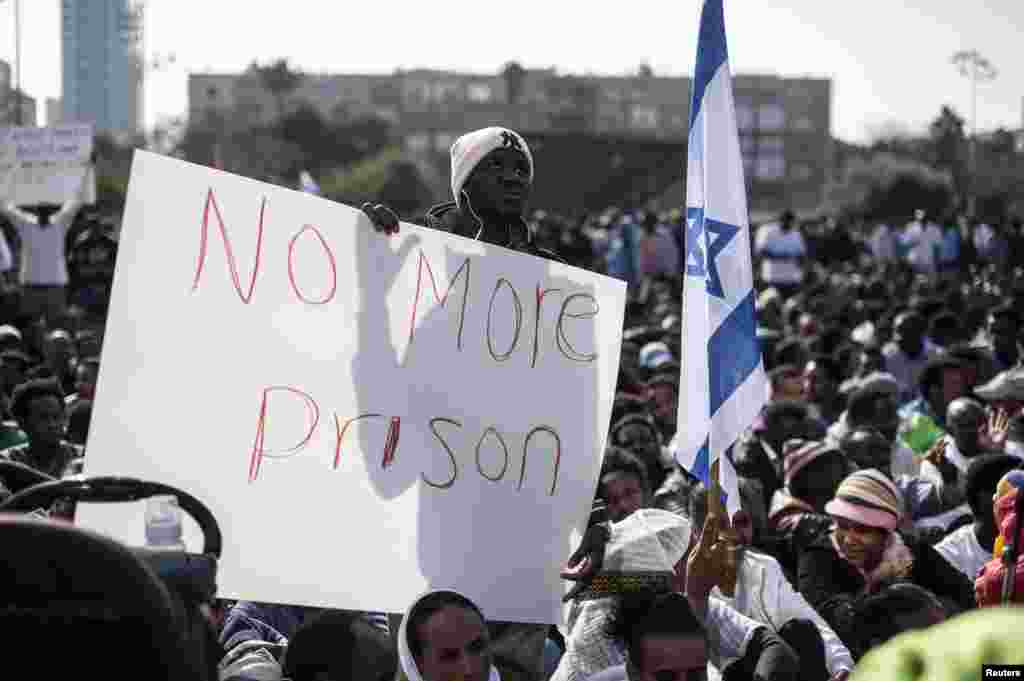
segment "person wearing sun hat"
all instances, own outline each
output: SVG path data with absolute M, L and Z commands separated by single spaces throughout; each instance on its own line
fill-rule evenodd
M 435 206 L 428 211 L 424 223 L 427 227 L 550 259 L 562 260 L 556 253 L 540 248 L 535 242 L 534 235 L 525 218 L 528 201 L 534 183 L 535 171 L 533 155 L 526 141 L 519 133 L 503 127 L 493 126 L 470 132 L 456 139 L 450 150 L 452 200 Z M 382 204 L 367 202 L 360 206 L 378 232 L 390 235 L 399 232 L 399 218 L 395 212 Z
M 903 524 L 905 504 L 900 491 L 890 479 L 878 470 L 868 469 L 852 473 L 841 482 L 832 500 L 825 505 L 825 512 L 834 519 L 832 530 L 817 537 L 804 548 L 798 560 L 798 583 L 800 592 L 820 613 L 851 650 L 860 649 L 854 603 L 858 598 L 892 581 L 908 581 L 933 592 L 953 612 L 974 608 L 974 593 L 970 581 L 930 546 L 897 530 Z

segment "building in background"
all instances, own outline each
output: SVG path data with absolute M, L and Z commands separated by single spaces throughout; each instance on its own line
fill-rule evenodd
M 35 99 L 28 96 L 23 92 L 18 92 L 13 88 L 11 65 L 5 61 L 0 60 L 0 126 L 17 125 L 33 127 L 37 125 L 37 107 Z M 19 106 L 21 115 L 19 120 Z
M 560 75 L 553 69 L 524 69 L 513 63 L 497 74 L 473 74 L 425 69 L 401 71 L 388 75 L 335 75 L 307 74 L 287 99 L 290 107 L 311 104 L 324 118 L 337 121 L 373 115 L 389 121 L 410 150 L 444 153 L 458 134 L 487 125 L 503 124 L 529 135 L 575 134 L 592 137 L 633 139 L 647 148 L 662 142 L 672 160 L 687 140 L 691 78 L 655 76 L 648 68 L 633 76 Z M 733 81 L 740 136 L 752 211 L 773 212 L 789 207 L 808 212 L 820 204 L 832 164 L 831 113 L 831 81 L 826 79 L 739 75 Z M 192 125 L 224 131 L 272 122 L 278 114 L 281 102 L 266 87 L 255 69 L 239 74 L 191 74 L 189 80 L 189 120 Z M 685 151 L 677 168 L 650 170 L 659 177 L 649 185 L 653 193 L 662 194 L 671 189 L 663 184 L 682 177 Z
M 63 52 L 62 121 L 92 123 L 97 130 L 125 136 L 139 133 L 143 127 L 144 50 L 143 46 L 144 4 L 141 0 L 62 0 L 62 40 Z
M 62 100 L 57 98 L 45 98 L 46 126 L 54 126 L 63 123 L 63 115 Z
M 1023 96 L 1021 102 L 1022 110 L 1021 127 L 1016 133 L 1016 148 L 1018 152 L 1024 153 L 1024 98 Z

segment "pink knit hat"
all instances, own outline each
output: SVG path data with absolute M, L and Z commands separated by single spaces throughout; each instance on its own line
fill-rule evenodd
M 892 530 L 899 526 L 904 514 L 904 500 L 901 493 L 891 480 L 875 468 L 858 471 L 846 477 L 840 484 L 833 499 L 825 507 L 825 511 L 832 516 L 842 518 L 870 527 Z

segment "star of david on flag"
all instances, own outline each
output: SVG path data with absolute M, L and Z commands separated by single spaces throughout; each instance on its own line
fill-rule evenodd
M 766 379 L 758 340 L 745 187 L 729 69 L 722 0 L 705 0 L 701 15 L 691 107 L 687 166 L 682 348 L 677 432 L 672 444 L 677 463 L 709 485 L 711 465 L 719 461 L 719 478 L 730 517 L 740 508 L 736 476 L 727 454 L 737 439 L 757 417 L 766 399 Z

